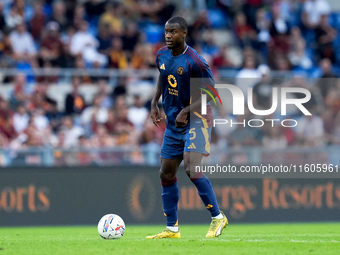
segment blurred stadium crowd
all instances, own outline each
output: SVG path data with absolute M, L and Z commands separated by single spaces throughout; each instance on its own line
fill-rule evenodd
M 165 125 L 163 121 L 158 129 L 152 124 L 149 114 L 149 103 L 136 93 L 131 100 L 127 100 L 129 77 L 118 77 L 113 85 L 107 77 L 93 77 L 89 75 L 73 76 L 70 85 L 73 91 L 66 94 L 62 106 L 47 92 L 51 86 L 58 86 L 59 76 L 27 76 L 24 71 L 36 68 L 117 69 L 136 69 L 140 70 L 155 69 L 155 53 L 163 44 L 163 25 L 173 14 L 185 17 L 189 25 L 188 44 L 197 50 L 208 62 L 216 77 L 222 77 L 225 70 L 235 70 L 235 84 L 244 89 L 253 85 L 258 108 L 270 106 L 271 88 L 276 82 L 270 75 L 275 72 L 291 72 L 293 77 L 284 85 L 308 88 L 313 93 L 308 108 L 313 112 L 313 117 L 302 117 L 296 129 L 278 127 L 272 128 L 263 127 L 258 129 L 243 127 L 224 129 L 215 128 L 212 142 L 222 147 L 263 146 L 267 148 L 285 148 L 289 146 L 318 146 L 340 144 L 340 85 L 337 78 L 340 62 L 340 13 L 333 12 L 328 0 L 251 0 L 233 1 L 185 0 L 181 1 L 159 0 L 84 1 L 64 0 L 42 0 L 38 1 L 4 0 L 0 2 L 0 68 L 17 68 L 18 74 L 12 77 L 2 73 L 0 88 L 12 83 L 13 89 L 8 100 L 0 96 L 0 144 L 2 148 L 21 149 L 32 147 L 51 146 L 57 148 L 92 148 L 115 147 L 128 148 L 144 146 L 150 146 L 159 150 Z M 86 101 L 78 89 L 84 84 L 93 84 L 98 90 L 91 101 Z M 225 109 L 221 109 L 215 115 L 233 118 Z M 155 84 L 155 80 L 147 76 L 146 81 Z M 251 78 L 252 82 L 244 82 L 244 78 Z

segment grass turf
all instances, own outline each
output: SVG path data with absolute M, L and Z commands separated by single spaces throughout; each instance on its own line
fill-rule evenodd
M 340 223 L 325 223 L 301 224 L 235 224 L 228 226 L 220 237 L 212 239 L 204 239 L 208 225 L 180 225 L 182 239 L 168 239 L 148 240 L 144 239 L 146 235 L 158 233 L 162 230 L 164 226 L 126 226 L 126 231 L 123 238 L 119 240 L 104 240 L 98 235 L 96 226 L 76 227 L 24 227 L 0 228 L 0 255 L 11 254 L 39 255 L 44 254 L 52 255 L 57 254 L 67 255 L 72 254 L 141 254 L 172 254 L 196 254 L 262 254 L 340 254 Z

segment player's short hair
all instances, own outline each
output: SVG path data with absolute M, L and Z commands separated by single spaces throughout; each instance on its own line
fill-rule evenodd
M 169 24 L 177 24 L 175 23 L 179 24 L 180 28 L 183 30 L 187 30 L 188 28 L 188 27 L 187 23 L 185 19 L 179 16 L 176 16 L 171 18 L 166 22 Z

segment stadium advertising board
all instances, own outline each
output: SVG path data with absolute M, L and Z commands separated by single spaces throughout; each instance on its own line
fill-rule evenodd
M 136 167 L 102 168 L 94 167 L 90 168 L 48 168 L 22 169 L 2 169 L 0 175 L 0 226 L 29 225 L 57 225 L 96 224 L 100 217 L 107 213 L 116 213 L 123 216 L 126 224 L 164 223 L 164 216 L 161 208 L 160 185 L 158 174 L 158 168 Z M 288 179 L 274 178 L 248 178 L 226 179 L 217 178 L 211 180 L 221 209 L 227 214 L 231 222 L 275 222 L 298 221 L 333 221 L 340 220 L 340 180 L 335 178 L 331 179 L 307 178 Z M 201 201 L 194 186 L 180 168 L 179 179 L 180 189 L 179 220 L 188 223 L 196 223 L 209 222 L 209 215 Z

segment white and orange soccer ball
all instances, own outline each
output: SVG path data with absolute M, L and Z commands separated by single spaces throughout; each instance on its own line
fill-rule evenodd
M 102 238 L 107 239 L 120 239 L 123 235 L 125 231 L 125 224 L 122 218 L 119 216 L 115 214 L 105 214 L 100 220 L 97 227 L 98 231 L 98 232 Z

